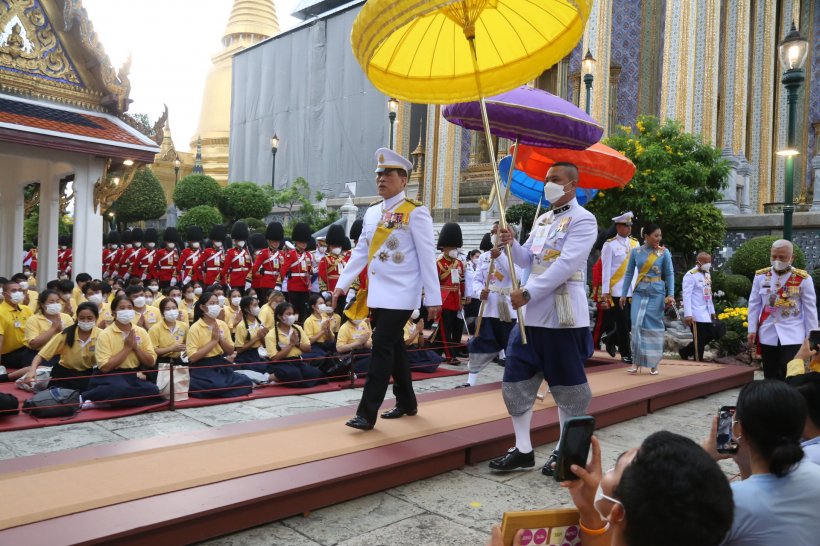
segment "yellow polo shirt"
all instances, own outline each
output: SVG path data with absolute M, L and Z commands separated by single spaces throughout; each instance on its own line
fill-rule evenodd
M 98 336 L 97 341 L 96 354 L 98 367 L 101 368 L 107 364 L 111 357 L 123 350 L 124 346 L 124 340 L 126 333 L 120 329 L 118 323 L 114 322 L 113 324 L 102 331 Z M 148 334 L 143 328 L 136 326 L 131 326 L 135 333 L 139 347 L 150 354 L 156 362 L 156 354 Z M 133 350 L 126 357 L 123 363 L 116 369 L 134 369 L 139 367 L 140 363 Z
M 84 371 L 92 369 L 96 363 L 96 349 L 98 337 L 102 330 L 96 327 L 91 330 L 89 338 L 84 343 L 79 337 L 79 328 L 75 334 L 74 344 L 69 347 L 66 342 L 66 334 L 61 333 L 52 338 L 38 353 L 40 357 L 47 361 L 56 355 L 60 355 L 60 359 L 59 364 L 65 368 L 77 371 Z
M 353 324 L 350 320 L 341 326 L 337 336 L 337 347 L 349 344 L 363 336 L 369 336 L 371 332 L 370 324 L 363 320 L 358 326 Z
M 4 300 L 0 305 L 0 333 L 3 337 L 3 343 L 0 349 L 0 354 L 6 354 L 17 350 L 21 348 L 25 345 L 25 327 L 28 319 L 32 314 L 31 308 L 19 304 L 17 311 L 9 302 Z
M 419 324 L 408 320 L 404 327 L 404 340 L 407 344 L 411 339 L 411 338 L 415 338 Z M 414 339 L 414 344 L 418 344 L 418 339 Z
M 186 343 L 187 354 L 190 356 L 194 354 L 204 346 L 211 340 L 212 332 L 211 328 L 204 320 L 200 319 L 191 326 L 188 331 Z M 223 338 L 230 341 L 230 331 L 226 323 L 223 321 L 216 319 L 216 324 L 222 331 Z M 218 344 L 202 358 L 208 358 L 223 355 L 224 352 L 221 346 Z
M 289 344 L 289 339 L 290 331 L 286 334 L 277 328 L 275 329 L 271 329 L 265 338 L 265 342 L 266 350 L 271 358 Z M 286 358 L 293 358 L 303 355 L 301 350 L 297 345 L 290 350 Z M 294 324 L 291 328 L 297 329 L 301 337 L 301 340 L 306 340 L 305 333 L 300 326 Z M 278 335 L 278 344 L 277 341 L 277 333 Z
M 147 331 L 157 323 L 162 321 L 162 315 L 158 308 L 148 305 L 146 305 L 142 313 L 134 309 L 135 313 L 134 319 L 132 321 L 133 325 L 137 327 L 141 314 L 145 316 L 145 325 L 144 327 Z
M 71 300 L 73 308 L 75 312 L 80 303 L 87 301 L 87 300 L 82 291 L 76 284 L 74 288 L 73 288 Z
M 31 309 L 33 314 L 39 310 L 39 306 L 38 301 L 39 293 L 33 290 L 28 290 L 27 293 L 28 301 L 28 305 Z
M 311 339 L 318 334 L 321 328 L 323 321 L 328 320 L 332 320 L 331 328 L 331 332 L 318 339 L 317 342 L 322 343 L 335 341 L 335 333 L 339 331 L 339 326 L 341 319 L 339 315 L 335 314 L 331 317 L 323 316 L 322 322 L 312 314 L 305 320 L 304 327 L 304 331 L 308 338 Z
M 106 328 L 111 325 L 115 321 L 115 317 L 111 310 L 110 302 L 103 302 L 103 303 L 99 311 L 99 317 L 97 325 L 102 329 Z
M 26 323 L 24 331 L 24 339 L 26 346 L 30 347 L 31 342 L 52 327 L 52 322 L 46 316 L 41 313 L 36 313 L 30 317 Z M 60 313 L 62 325 L 62 330 L 74 323 L 73 318 L 66 313 Z M 44 344 L 41 349 L 45 346 Z
M 258 319 L 254 322 L 249 321 L 246 329 L 244 321 L 240 320 L 237 324 L 234 331 L 235 345 L 237 349 L 245 344 L 251 338 L 255 337 L 257 333 L 264 325 Z M 250 347 L 253 349 L 259 348 L 262 344 L 262 340 L 258 340 Z
M 195 307 L 195 301 L 189 302 L 183 298 L 178 305 L 181 314 L 180 319 L 182 316 L 183 311 L 187 317 L 188 322 L 192 324 L 193 320 Z
M 260 311 L 258 318 L 268 329 L 272 330 L 274 326 L 274 309 L 270 307 L 267 303 L 261 306 Z
M 237 323 L 242 321 L 242 312 L 238 307 L 235 311 L 230 305 L 231 304 L 226 304 L 223 308 L 224 311 L 225 321 L 229 328 L 232 333 L 235 332 L 235 328 Z
M 185 342 L 189 326 L 187 321 L 177 320 L 173 329 L 170 329 L 165 320 L 161 321 L 153 325 L 148 332 L 149 336 L 154 347 L 162 349 L 167 347 Z M 160 356 L 163 358 L 179 358 L 181 352 L 170 352 Z

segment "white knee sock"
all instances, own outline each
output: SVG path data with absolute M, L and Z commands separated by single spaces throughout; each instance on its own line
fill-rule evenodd
M 499 351 L 499 358 L 501 359 L 506 359 L 505 350 L 503 349 Z
M 468 374 L 467 383 L 471 386 L 475 386 L 477 380 L 478 374 L 476 373 L 470 373 Z
M 530 431 L 531 421 L 533 413 L 533 409 L 531 409 L 522 415 L 515 416 L 511 416 L 515 434 L 516 442 L 516 448 L 522 453 L 530 453 L 533 449 L 531 442 Z

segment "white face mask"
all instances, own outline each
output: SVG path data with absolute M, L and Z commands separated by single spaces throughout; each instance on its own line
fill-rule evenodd
M 700 264 L 700 269 L 705 272 L 709 272 L 711 268 L 711 263 L 703 263 L 705 264 Z
M 175 321 L 178 319 L 179 315 L 179 310 L 175 309 L 171 309 L 173 310 L 168 310 L 164 312 L 164 318 L 169 321 Z
M 296 316 L 298 315 L 292 314 L 294 315 L 284 316 L 283 318 L 283 322 L 288 325 L 294 325 L 298 317 Z
M 781 271 L 785 270 L 789 268 L 791 264 L 788 262 L 777 260 L 771 260 L 771 264 L 774 269 L 777 270 Z
M 351 320 L 352 323 L 357 326 L 362 322 L 362 319 L 354 319 L 356 320 Z
M 224 295 L 217 296 L 218 298 L 218 303 L 220 307 L 224 306 L 225 304 L 226 299 Z
M 133 245 L 134 247 L 139 248 L 141 247 L 142 243 L 140 242 L 135 242 Z
M 191 248 L 195 249 L 199 249 L 200 247 L 200 243 L 198 242 L 195 242 L 191 243 Z
M 118 310 L 116 313 L 116 320 L 121 323 L 124 324 L 130 323 L 135 317 L 135 312 L 132 308 L 131 310 Z
M 479 260 L 479 257 L 477 256 L 473 258 L 471 260 L 473 264 L 478 264 Z
M 59 315 L 62 310 L 62 304 L 60 303 L 52 303 L 46 305 L 46 314 L 51 315 Z
M 241 299 L 241 297 L 234 297 L 232 298 L 231 299 L 231 304 L 234 306 L 239 306 Z
M 416 309 L 412 312 L 411 316 L 411 320 L 415 320 L 414 321 L 418 319 L 420 315 L 420 311 L 417 309 Z
M 9 300 L 14 304 L 18 304 L 22 303 L 25 297 L 25 295 L 22 291 L 18 291 L 11 294 Z
M 217 318 L 221 310 L 221 306 L 219 305 L 212 304 L 207 306 L 207 314 L 212 318 Z
M 71 293 L 63 293 L 65 294 L 61 294 L 61 298 L 65 301 L 69 301 L 71 298 Z
M 133 304 L 136 308 L 140 308 L 144 307 L 146 303 L 146 299 L 144 296 L 140 296 L 133 299 Z
M 103 301 L 103 297 L 101 293 L 93 293 L 88 297 L 88 301 L 96 305 L 100 305 Z
M 560 200 L 564 196 L 565 192 L 565 187 L 561 185 L 557 184 L 553 182 L 547 182 L 544 187 L 544 193 L 545 199 L 551 203 Z
M 127 243 L 124 248 L 131 249 L 133 245 L 131 243 Z
M 29 289 L 29 285 L 28 282 L 24 281 L 23 281 L 19 283 L 19 285 L 22 291 L 26 291 Z
M 458 251 L 457 249 L 453 249 L 448 252 L 448 256 L 451 258 L 456 259 L 458 256 Z
M 175 244 L 174 242 L 170 242 L 168 243 L 167 244 L 167 248 L 173 250 L 175 248 Z
M 195 287 L 193 291 L 193 293 L 195 296 L 199 296 L 202 294 L 203 290 L 201 287 Z
M 213 247 L 219 249 L 221 249 L 223 244 L 221 241 L 214 241 L 213 243 Z
M 155 247 L 155 243 L 153 242 L 148 242 L 147 245 L 149 249 L 154 249 Z
M 173 299 L 177 304 L 178 306 L 181 303 L 182 299 L 180 296 L 177 296 L 173 297 Z
M 240 248 L 243 248 L 245 245 L 246 244 L 245 241 L 241 241 L 241 240 L 236 242 L 236 246 Z
M 331 248 L 330 252 L 335 255 L 340 255 L 342 251 L 341 247 L 334 247 L 332 248 Z M 324 252 L 320 252 L 323 254 L 324 254 Z
M 323 313 L 330 313 L 334 311 L 333 307 L 332 307 L 325 304 L 319 306 L 319 311 Z
M 81 321 L 77 323 L 78 328 L 83 331 L 89 331 L 93 329 L 95 325 L 95 322 Z
M 159 291 L 159 289 L 158 285 L 150 285 L 149 288 L 149 290 L 155 294 Z
M 256 316 L 258 316 L 260 312 L 260 308 L 258 307 L 251 307 L 250 310 L 251 315 Z
M 62 250 L 66 250 L 67 248 L 67 246 L 63 245 L 61 245 L 60 248 Z

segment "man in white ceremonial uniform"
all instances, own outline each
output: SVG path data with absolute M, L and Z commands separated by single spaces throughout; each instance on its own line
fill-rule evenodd
M 510 297 L 514 308 L 524 307 L 527 344 L 523 344 L 519 325 L 513 328 L 506 353 L 506 363 L 502 385 L 503 398 L 512 419 L 516 443 L 504 456 L 490 462 L 490 469 L 497 471 L 508 471 L 534 467 L 535 461 L 530 435 L 532 408 L 542 381 L 546 379 L 557 407 L 562 430 L 567 417 L 585 415 L 592 397 L 584 369 L 585 361 L 594 353 L 585 285 L 586 263 L 598 234 L 596 218 L 577 203 L 575 196 L 579 172 L 574 164 L 557 162 L 548 170 L 544 191 L 545 199 L 552 204 L 552 210 L 539 217 L 526 243 L 522 246 L 516 242 L 510 230 L 499 230 L 501 244 L 510 244 L 515 264 L 521 268 L 531 267 L 526 286 L 511 293 Z M 554 450 L 541 471 L 544 475 L 553 475 L 557 454 Z
M 632 364 L 632 357 L 630 338 L 631 323 L 630 318 L 630 306 L 628 302 L 624 307 L 614 304 L 622 297 L 631 297 L 636 276 L 628 287 L 623 287 L 623 281 L 630 252 L 639 246 L 638 240 L 630 236 L 634 216 L 633 212 L 627 212 L 612 219 L 616 227 L 617 235 L 604 243 L 601 250 L 602 272 L 601 292 L 602 296 L 602 308 L 613 315 L 615 326 L 615 340 L 608 336 L 605 342 L 608 351 L 614 356 L 613 343 L 617 345 L 623 362 Z
M 712 256 L 705 252 L 700 252 L 697 257 L 697 266 L 686 273 L 683 278 L 682 285 L 684 312 L 684 322 L 692 329 L 695 339 L 688 345 L 680 349 L 679 354 L 683 360 L 687 360 L 691 357 L 698 361 L 703 359 L 703 352 L 707 344 L 715 338 L 715 330 L 713 322 L 717 318 L 712 297 L 711 266 Z
M 468 366 L 469 372 L 467 382 L 459 387 L 475 386 L 479 373 L 507 347 L 511 331 L 517 323 L 517 315 L 510 300 L 512 289 L 512 278 L 509 272 L 509 263 L 499 247 L 494 247 L 480 255 L 478 265 L 472 280 L 471 292 L 482 301 L 483 309 L 480 329 L 468 344 L 469 359 Z M 521 277 L 521 269 L 515 265 L 516 279 Z
M 812 279 L 806 271 L 792 267 L 793 257 L 793 246 L 791 242 L 781 239 L 772 244 L 770 256 L 771 266 L 756 271 L 749 300 L 748 311 L 748 341 L 750 346 L 759 342 L 763 365 L 764 378 L 785 379 L 786 365 L 795 355 L 811 330 L 818 327 L 816 296 Z
M 325 236 L 316 237 L 316 249 L 310 253 L 313 260 L 313 266 L 311 274 L 311 279 L 310 290 L 311 294 L 316 294 L 320 293 L 318 270 L 319 264 L 327 253 L 327 245 Z
M 388 420 L 417 414 L 417 404 L 403 338 L 404 326 L 422 299 L 422 288 L 430 322 L 437 317 L 441 309 L 441 296 L 436 266 L 436 248 L 431 217 L 428 209 L 419 202 L 407 198 L 404 192 L 413 163 L 390 149 L 382 148 L 376 151 L 378 193 L 383 199 L 365 212 L 361 234 L 348 262 L 338 280 L 333 296 L 333 307 L 344 296 L 364 267 L 368 266 L 368 284 L 366 290 L 360 288 L 355 300 L 346 313 L 352 321 L 364 318 L 369 307 L 373 329 L 371 359 L 362 397 L 355 416 L 345 425 L 362 430 L 371 430 L 374 426 L 392 374 L 396 407 L 380 415 Z

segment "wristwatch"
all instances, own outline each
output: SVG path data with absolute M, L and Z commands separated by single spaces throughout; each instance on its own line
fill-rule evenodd
M 523 297 L 527 303 L 531 300 L 531 296 L 527 288 L 522 288 L 522 295 Z

